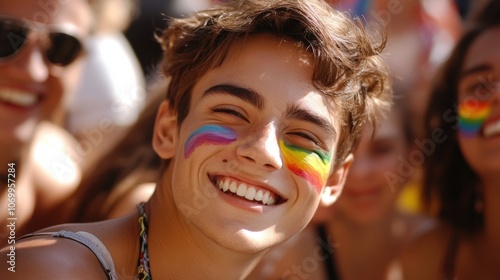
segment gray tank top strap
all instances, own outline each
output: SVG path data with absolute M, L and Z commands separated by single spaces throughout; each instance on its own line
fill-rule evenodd
M 84 245 L 92 251 L 97 258 L 102 267 L 107 275 L 108 279 L 113 280 L 118 280 L 111 255 L 105 246 L 97 237 L 90 233 L 81 231 L 77 232 L 73 232 L 62 230 L 58 232 L 42 232 L 29 234 L 22 237 L 20 239 L 26 238 L 34 236 L 46 235 L 50 235 L 54 237 L 62 238 L 66 238 L 80 243 Z

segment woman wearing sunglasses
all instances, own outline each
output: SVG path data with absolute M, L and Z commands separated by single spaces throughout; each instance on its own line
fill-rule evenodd
M 64 148 L 74 143 L 73 138 L 59 127 L 47 121 L 51 121 L 60 124 L 65 110 L 65 100 L 75 85 L 79 75 L 79 59 L 84 53 L 84 47 L 81 40 L 90 32 L 92 20 L 87 0 L 67 1 L 57 0 L 51 1 L 19 0 L 17 1 L 0 1 L 0 181 L 0 204 L 2 225 L 0 233 L 0 244 L 4 245 L 13 231 L 17 236 L 60 221 L 62 211 L 56 209 L 73 191 L 79 176 L 78 168 L 69 152 L 75 150 Z M 13 218 L 7 223 L 14 222 L 12 229 L 5 227 L 7 218 Z

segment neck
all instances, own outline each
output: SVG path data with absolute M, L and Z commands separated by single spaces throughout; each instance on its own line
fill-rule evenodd
M 156 190 L 160 189 L 159 193 L 155 193 L 148 204 L 150 227 L 148 242 L 152 275 L 157 279 L 244 279 L 256 265 L 264 253 L 250 255 L 236 252 L 221 246 L 209 237 L 200 232 L 197 227 L 188 221 L 176 207 L 172 199 L 165 201 L 158 197 L 171 198 L 171 193 L 166 193 L 169 187 L 159 185 Z
M 345 217 L 334 218 L 328 227 L 337 247 L 336 252 L 336 262 L 341 273 L 341 278 L 350 279 L 384 279 L 385 268 L 398 252 L 401 238 L 395 235 L 392 229 L 397 216 L 391 214 L 375 222 L 363 224 L 357 223 Z
M 391 226 L 394 222 L 396 218 L 396 215 L 392 214 L 387 215 L 375 221 L 360 223 L 353 220 L 346 216 L 340 213 L 333 218 L 333 223 L 336 227 L 345 228 L 345 230 L 351 234 L 362 237 L 363 236 L 367 237 L 375 235 L 389 235 L 391 231 Z
M 357 223 L 344 216 L 334 218 L 333 222 L 329 223 L 329 230 L 334 237 L 336 242 L 343 243 L 352 243 L 352 246 L 356 248 L 363 248 L 363 251 L 367 250 L 379 252 L 380 248 L 383 247 L 383 252 L 389 252 L 398 241 L 400 236 L 395 236 L 393 229 L 393 226 L 397 219 L 397 214 L 391 214 L 377 221 L 363 224 Z

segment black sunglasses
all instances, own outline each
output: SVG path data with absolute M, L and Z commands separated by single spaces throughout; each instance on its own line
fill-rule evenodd
M 58 66 L 66 66 L 75 61 L 78 56 L 83 52 L 83 46 L 81 41 L 74 36 L 65 32 L 57 31 L 56 29 L 44 28 L 45 30 L 39 34 L 45 35 L 42 40 L 42 48 L 47 59 L 51 63 Z M 29 40 L 29 35 L 35 28 L 29 26 L 27 21 L 24 21 L 13 17 L 0 15 L 0 61 L 15 56 Z M 39 26 L 39 23 L 33 23 L 33 25 Z M 38 33 L 39 28 L 36 28 Z

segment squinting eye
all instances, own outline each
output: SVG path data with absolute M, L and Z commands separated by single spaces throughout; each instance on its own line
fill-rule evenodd
M 217 108 L 213 109 L 213 112 L 220 113 L 222 113 L 232 115 L 236 117 L 240 118 L 247 122 L 249 122 L 249 120 L 240 113 L 238 111 L 228 108 Z
M 478 78 L 476 78 L 477 82 L 472 83 L 466 86 L 462 98 L 464 98 L 467 96 L 472 96 L 480 98 L 481 97 L 487 97 L 488 94 L 492 94 L 494 92 L 495 86 L 495 81 L 485 80 L 481 77 Z
M 301 138 L 313 143 L 315 146 L 320 147 L 321 147 L 321 145 L 318 140 L 306 133 L 298 132 L 291 132 L 290 135 L 295 135 Z
M 491 88 L 491 85 L 484 83 L 476 83 L 478 84 L 474 84 L 469 91 L 469 92 L 474 93 L 483 92 L 488 89 Z

